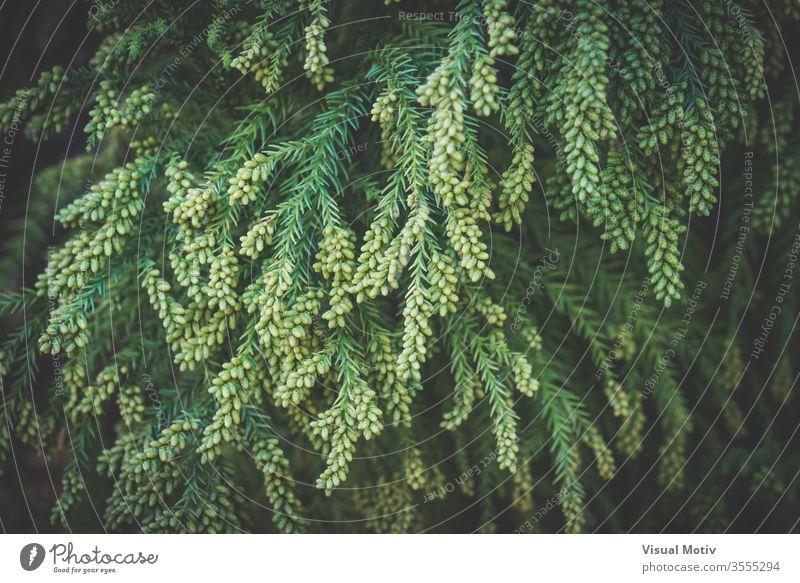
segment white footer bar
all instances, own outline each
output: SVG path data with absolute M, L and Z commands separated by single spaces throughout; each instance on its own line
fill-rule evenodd
M 449 535 L 222 535 L 1 535 L 0 540 L 0 581 L 97 580 L 120 582 L 165 581 L 172 577 L 202 577 L 202 582 L 218 578 L 220 583 L 235 583 L 247 580 L 287 582 L 295 580 L 331 583 L 434 581 L 501 581 L 524 580 L 649 581 L 800 581 L 800 538 L 796 535 Z

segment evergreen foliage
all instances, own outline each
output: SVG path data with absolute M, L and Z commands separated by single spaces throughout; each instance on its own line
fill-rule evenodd
M 56 529 L 162 532 L 321 531 L 589 531 L 746 529 L 797 529 L 796 347 L 797 302 L 791 270 L 797 257 L 798 99 L 784 42 L 795 48 L 800 8 L 794 0 L 765 10 L 760 2 L 593 0 L 382 2 L 303 0 L 120 0 L 88 18 L 95 49 L 43 72 L 0 104 L 1 131 L 19 127 L 33 141 L 83 132 L 81 146 L 33 178 L 27 215 L 0 218 L 6 230 L 3 261 L 0 447 L 0 467 L 11 480 L 22 448 L 32 448 L 61 478 L 51 516 Z M 536 511 L 556 499 L 561 514 Z

